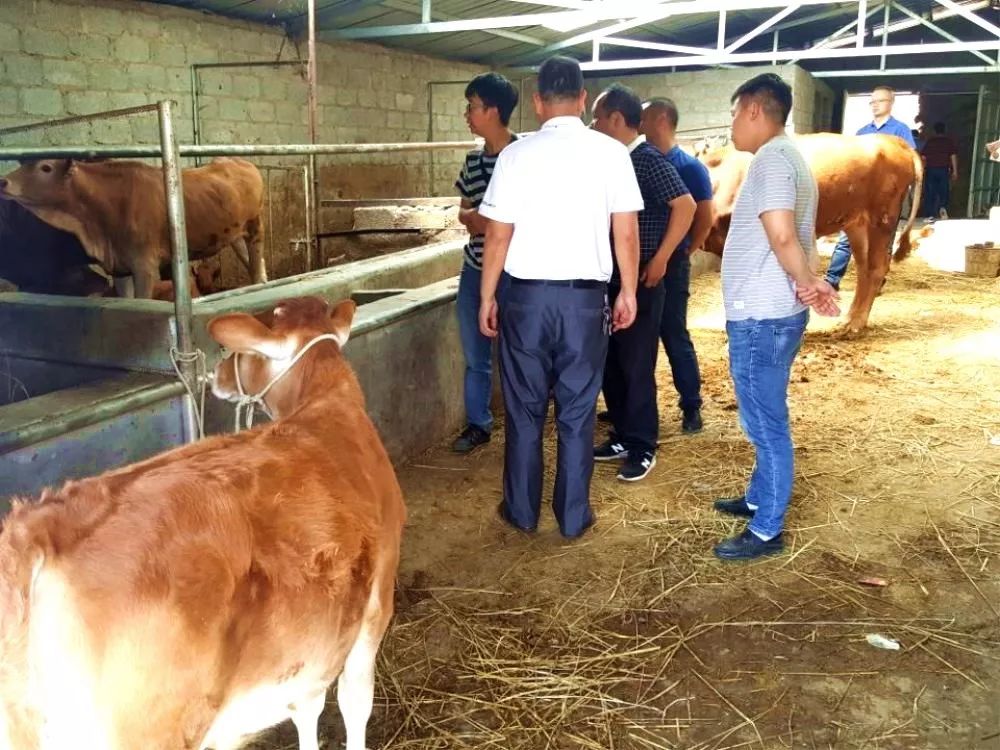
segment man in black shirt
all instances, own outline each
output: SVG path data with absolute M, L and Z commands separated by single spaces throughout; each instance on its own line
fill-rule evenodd
M 640 278 L 637 293 L 637 314 L 633 325 L 612 335 L 604 370 L 603 389 L 612 428 L 609 438 L 594 450 L 595 461 L 625 460 L 617 477 L 624 481 L 639 481 L 647 475 L 654 465 L 659 430 L 655 373 L 664 296 L 663 279 L 671 256 L 686 237 L 695 214 L 696 204 L 680 175 L 664 154 L 645 142 L 638 132 L 642 114 L 641 100 L 630 88 L 614 83 L 596 98 L 593 107 L 592 128 L 619 141 L 628 147 L 645 207 L 639 214 Z M 612 301 L 618 292 L 616 268 L 609 285 L 608 294 Z

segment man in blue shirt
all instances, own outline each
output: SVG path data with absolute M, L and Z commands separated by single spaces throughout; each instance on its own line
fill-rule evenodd
M 912 148 L 916 147 L 910 127 L 891 115 L 894 98 L 894 89 L 885 85 L 879 85 L 874 88 L 869 101 L 873 117 L 873 121 L 859 129 L 855 135 L 881 134 L 898 136 Z M 846 233 L 842 232 L 830 260 L 825 279 L 837 290 L 847 269 L 851 256 L 851 248 Z
M 687 314 L 690 280 L 690 252 L 703 246 L 714 221 L 714 210 L 712 186 L 707 167 L 676 145 L 676 133 L 679 117 L 676 105 L 669 98 L 655 98 L 645 103 L 640 128 L 649 143 L 666 156 L 668 161 L 674 166 L 696 203 L 696 211 L 690 230 L 671 257 L 664 277 L 665 299 L 661 317 L 660 336 L 668 358 L 682 413 L 682 431 L 689 434 L 699 432 L 702 428 L 699 366 L 695 349 L 687 327 Z

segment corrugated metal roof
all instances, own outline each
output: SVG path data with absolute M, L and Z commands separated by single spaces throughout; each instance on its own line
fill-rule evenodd
M 446 58 L 497 66 L 535 64 L 551 53 L 548 46 L 574 35 L 614 24 L 613 19 L 563 33 L 540 25 L 513 28 L 383 37 L 370 41 L 390 47 Z M 317 28 L 321 38 L 332 39 L 340 30 L 420 23 L 421 0 L 317 0 Z M 307 10 L 306 0 L 153 0 L 162 3 L 268 24 L 282 25 L 296 32 L 304 27 Z M 782 47 L 807 48 L 857 17 L 856 2 L 801 6 L 778 25 Z M 719 16 L 714 12 L 667 18 L 622 32 L 621 36 L 637 40 L 715 48 Z M 432 0 L 432 20 L 441 21 L 538 14 L 565 9 L 504 0 Z M 731 41 L 753 29 L 776 13 L 776 9 L 729 11 L 726 23 L 727 38 Z M 603 60 L 624 60 L 663 56 L 668 53 L 603 44 L 601 54 Z M 989 38 L 989 33 L 958 17 L 937 21 L 939 26 L 968 39 Z M 934 31 L 921 26 L 892 35 L 893 43 L 944 42 Z M 741 47 L 744 52 L 760 52 L 772 50 L 772 29 Z M 804 63 L 807 68 L 821 70 L 848 64 L 856 68 L 866 60 L 815 60 Z M 906 0 L 906 7 L 925 16 L 932 8 L 941 8 L 935 0 Z M 590 42 L 561 49 L 561 53 L 589 60 L 592 46 Z M 969 54 L 961 53 L 934 60 L 934 64 L 968 64 Z M 1000 24 L 1000 12 L 987 9 L 981 14 Z M 869 19 L 869 28 L 881 24 L 881 9 Z M 893 21 L 904 17 L 899 11 L 893 10 Z M 881 7 L 871 3 L 869 10 Z

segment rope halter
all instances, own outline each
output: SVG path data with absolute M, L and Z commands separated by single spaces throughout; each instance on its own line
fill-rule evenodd
M 245 429 L 250 429 L 253 425 L 255 414 L 258 408 L 266 413 L 270 413 L 264 402 L 264 397 L 271 388 L 294 367 L 297 362 L 316 344 L 325 340 L 336 341 L 340 346 L 341 342 L 340 337 L 334 334 L 322 334 L 310 340 L 303 348 L 299 350 L 286 366 L 267 383 L 262 390 L 255 394 L 249 394 L 245 391 L 241 381 L 239 363 L 239 353 L 234 353 L 234 372 L 238 395 L 235 408 L 235 432 L 241 431 L 241 422 L 245 423 Z

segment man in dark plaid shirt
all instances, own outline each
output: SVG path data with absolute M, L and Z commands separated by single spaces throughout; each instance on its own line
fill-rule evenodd
M 640 256 L 640 281 L 637 292 L 637 315 L 633 325 L 612 335 L 604 370 L 603 390 L 612 430 L 607 441 L 595 448 L 595 461 L 625 460 L 617 477 L 625 482 L 642 480 L 654 466 L 659 429 L 655 372 L 658 351 L 660 322 L 664 301 L 663 280 L 671 255 L 687 236 L 697 205 L 676 169 L 662 153 L 647 143 L 638 133 L 642 112 L 641 100 L 630 88 L 614 83 L 596 98 L 593 107 L 593 128 L 628 146 L 645 207 L 639 214 Z M 607 289 L 612 301 L 616 293 L 617 268 Z

